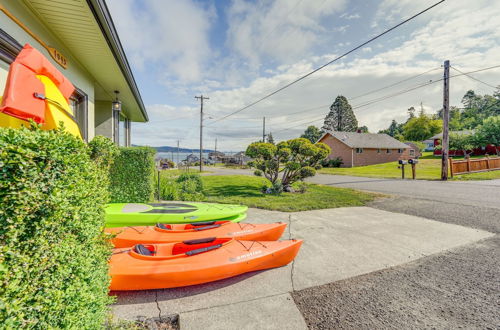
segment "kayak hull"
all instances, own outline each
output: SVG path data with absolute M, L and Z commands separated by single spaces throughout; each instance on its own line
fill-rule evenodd
M 151 226 L 159 223 L 174 224 L 178 223 L 183 224 L 198 222 L 213 221 L 226 221 L 239 222 L 246 218 L 247 206 L 210 203 L 182 202 L 175 202 L 169 203 L 165 202 L 163 203 L 116 203 L 108 204 L 106 208 L 106 227 L 111 228 L 116 227 L 139 226 Z
M 167 230 L 159 228 L 156 226 L 134 227 L 126 227 L 106 228 L 105 232 L 116 235 L 112 240 L 113 245 L 118 248 L 127 247 L 131 247 L 137 244 L 148 244 L 177 242 L 208 237 L 233 238 L 248 241 L 260 240 L 265 241 L 274 241 L 279 239 L 282 235 L 286 227 L 286 223 L 256 224 L 252 224 L 248 223 L 242 224 L 230 222 L 217 222 L 205 226 L 193 227 L 190 229 L 184 230 L 185 225 L 172 225 L 173 228 Z M 177 230 L 176 226 L 183 229 Z
M 205 283 L 232 277 L 249 272 L 284 266 L 291 262 L 297 256 L 303 240 L 271 241 L 243 241 L 231 240 L 218 249 L 190 256 L 184 254 L 172 259 L 163 259 L 159 257 L 139 256 L 130 249 L 116 249 L 110 261 L 111 290 L 115 291 L 130 290 L 143 290 L 180 287 Z M 167 248 L 170 244 L 157 244 L 155 248 Z

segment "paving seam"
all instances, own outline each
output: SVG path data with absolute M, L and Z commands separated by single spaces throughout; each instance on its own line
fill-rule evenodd
M 235 305 L 245 303 L 259 300 L 269 298 L 276 297 L 281 295 L 290 294 L 290 292 L 286 291 L 288 292 L 284 292 L 271 295 L 267 296 L 260 297 L 247 300 L 244 300 L 236 302 L 225 304 L 217 305 L 206 307 L 190 310 L 185 311 L 177 313 L 177 314 L 181 314 L 188 313 L 216 308 L 227 306 Z

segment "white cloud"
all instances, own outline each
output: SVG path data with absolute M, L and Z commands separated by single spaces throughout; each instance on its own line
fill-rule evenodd
M 267 117 L 267 126 L 277 140 L 298 136 L 306 126 L 305 122 L 320 118 L 316 123 L 321 126 L 323 116 L 328 112 L 328 106 L 339 93 L 350 98 L 404 79 L 433 68 L 438 69 L 416 79 L 386 90 L 350 101 L 353 106 L 432 80 L 440 79 L 442 75 L 441 63 L 448 58 L 454 66 L 464 71 L 500 64 L 500 31 L 496 18 L 500 16 L 500 4 L 482 0 L 475 1 L 456 0 L 447 1 L 402 29 L 390 34 L 391 39 L 385 37 L 361 51 L 320 71 L 296 85 L 226 120 L 211 125 L 207 119 L 206 141 L 212 141 L 218 136 L 220 150 L 243 149 L 247 143 L 260 138 L 262 115 Z M 196 88 L 210 92 L 210 98 L 205 107 L 207 112 L 220 118 L 254 101 L 335 57 L 335 54 L 314 54 L 315 38 L 322 34 L 322 27 L 316 23 L 323 14 L 307 12 L 306 8 L 319 6 L 309 5 L 309 1 L 301 1 L 292 12 L 294 2 L 263 3 L 259 1 L 253 6 L 248 2 L 239 0 L 233 2 L 228 11 L 228 46 L 233 52 L 222 58 L 202 84 L 196 83 Z M 179 137 L 183 138 L 183 146 L 194 147 L 198 145 L 198 107 L 194 102 L 191 107 L 155 106 L 148 110 L 152 118 L 151 123 L 134 131 L 134 143 L 171 144 Z M 403 121 L 407 115 L 406 110 L 412 106 L 419 108 L 421 101 L 427 113 L 436 112 L 442 105 L 442 82 L 425 87 L 354 110 L 361 125 L 367 125 L 372 132 L 387 127 L 392 119 Z M 372 21 L 381 29 L 413 14 L 435 1 L 385 0 L 380 6 Z M 461 75 L 451 80 L 451 105 L 459 105 L 464 93 L 470 88 L 481 94 L 492 93 L 492 89 Z M 500 69 L 475 74 L 475 77 L 497 85 Z M 343 10 L 344 1 L 328 1 L 330 14 Z M 260 77 L 256 75 L 264 58 L 272 58 L 275 64 L 261 68 L 265 75 Z M 188 117 L 174 122 L 155 123 L 156 117 L 167 120 L 184 114 Z M 320 106 L 326 107 L 297 114 L 291 113 Z M 342 49 L 352 47 L 349 42 L 337 43 Z M 293 30 L 301 31 L 291 36 L 286 33 Z M 300 39 L 309 32 L 312 39 Z M 243 77 L 253 77 L 248 84 Z M 296 125 L 300 127 L 278 131 Z M 273 47 L 260 47 L 268 43 Z M 258 68 L 252 73 L 251 67 Z
M 346 0 L 313 0 L 293 2 L 286 0 L 280 0 L 272 2 L 259 0 L 255 3 L 242 0 L 235 0 L 228 10 L 228 18 L 227 45 L 240 56 L 246 59 L 252 68 L 258 68 L 264 58 L 268 57 L 273 60 L 278 60 L 283 63 L 293 61 L 310 52 L 311 47 L 319 42 L 318 33 L 325 31 L 320 23 L 321 19 L 343 9 L 346 4 Z
M 157 65 L 164 73 L 164 78 L 179 80 L 183 82 L 191 82 L 200 80 L 203 76 L 203 69 L 207 62 L 207 58 L 212 53 L 209 43 L 209 33 L 211 22 L 215 17 L 214 8 L 204 8 L 192 0 L 150 0 L 146 1 L 130 0 L 108 0 L 107 2 L 114 18 L 114 22 L 120 32 L 120 36 L 134 67 L 142 69 L 148 64 Z

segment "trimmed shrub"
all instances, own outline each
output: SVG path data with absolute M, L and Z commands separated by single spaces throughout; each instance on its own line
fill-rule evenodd
M 107 305 L 113 301 L 108 295 L 109 280 L 107 263 L 111 253 L 111 246 L 102 230 L 104 223 L 104 205 L 109 199 L 107 187 L 101 184 L 103 172 L 90 158 L 90 149 L 80 140 L 60 130 L 42 131 L 33 125 L 33 129 L 0 129 L 0 323 L 2 328 L 15 329 L 27 328 L 42 329 L 67 328 L 80 329 L 91 329 L 102 328 L 109 312 Z
M 333 168 L 340 167 L 343 163 L 343 162 L 342 158 L 338 157 L 337 157 L 333 159 L 329 159 L 329 158 L 323 160 L 321 164 L 324 167 Z
M 168 177 L 160 177 L 160 199 L 165 200 L 196 201 L 202 201 L 205 199 L 203 183 L 200 175 L 196 173 L 184 173 L 176 178 Z
M 110 171 L 110 179 L 111 183 L 110 187 L 111 199 L 112 202 L 133 203 L 131 202 L 143 203 L 152 201 L 154 199 L 155 183 L 155 167 L 154 158 L 156 153 L 155 149 L 148 147 L 121 147 L 119 155 L 115 159 Z

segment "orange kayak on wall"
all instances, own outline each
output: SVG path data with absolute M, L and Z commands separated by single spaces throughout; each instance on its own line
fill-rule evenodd
M 112 241 L 115 247 L 119 248 L 124 247 L 130 247 L 139 244 L 143 244 L 166 243 L 203 238 L 208 236 L 222 238 L 235 238 L 241 240 L 247 240 L 251 241 L 256 240 L 273 241 L 279 239 L 283 233 L 286 227 L 286 223 L 257 224 L 243 223 L 236 223 L 229 221 L 212 221 L 188 224 L 158 224 L 155 226 L 119 227 L 105 229 L 106 233 L 116 234 Z
M 267 241 L 242 241 L 234 239 L 213 237 L 203 239 L 163 244 L 140 244 L 130 248 L 115 249 L 110 261 L 111 290 L 142 290 L 180 287 L 210 282 L 227 278 L 249 272 L 284 266 L 291 262 L 296 256 L 302 244 L 302 240 Z

